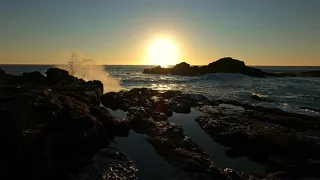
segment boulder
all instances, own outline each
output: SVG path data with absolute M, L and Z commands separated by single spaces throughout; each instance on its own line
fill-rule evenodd
M 68 71 L 57 68 L 51 68 L 47 70 L 46 73 L 48 80 L 52 82 L 60 82 L 62 81 L 70 78 Z
M 168 74 L 168 72 L 166 68 L 162 68 L 161 66 L 157 66 L 151 69 L 146 69 L 142 72 L 144 73 L 149 74 Z
M 24 73 L 22 75 L 22 79 L 25 81 L 41 81 L 45 80 L 45 76 L 44 76 L 38 71 L 34 71 L 36 72 L 32 72 Z
M 99 149 L 107 146 L 112 139 L 123 129 L 126 129 L 124 124 L 119 123 L 106 113 L 98 113 L 93 106 L 100 104 L 102 84 L 97 81 L 89 83 L 68 75 L 66 71 L 54 68 L 47 71 L 47 78 L 38 72 L 25 73 L 21 76 L 17 76 L 6 74 L 0 71 L 3 82 L 0 89 L 0 114 L 1 118 L 0 127 L 0 142 L 1 146 L 0 155 L 0 179 L 65 179 L 68 173 L 79 170 L 85 164 L 89 162 L 91 156 Z M 116 133 L 114 129 L 120 130 Z
M 93 115 L 109 130 L 110 134 L 110 136 L 114 136 L 127 137 L 131 128 L 130 126 L 130 122 L 126 120 L 121 120 L 121 121 L 114 118 L 107 109 L 99 106 L 93 106 L 95 107 L 91 107 L 90 111 L 92 115 Z
M 179 113 L 187 114 L 191 113 L 191 108 L 192 106 L 190 104 L 186 103 L 180 103 L 174 102 L 169 104 L 169 108 L 174 112 Z
M 123 97 L 120 93 L 112 92 L 110 92 L 105 94 L 101 97 L 101 102 L 104 106 L 113 110 L 121 109 L 126 111 L 128 106 Z
M 198 74 L 198 68 L 194 67 L 190 67 L 190 64 L 186 63 L 187 62 L 183 62 L 181 63 L 176 65 L 172 68 L 170 69 L 169 73 L 175 75 L 180 75 L 193 76 Z
M 264 74 L 264 72 L 262 70 L 246 66 L 244 62 L 239 60 L 234 59 L 230 57 L 225 57 L 227 58 L 222 58 L 216 61 L 209 64 L 208 66 L 204 67 L 203 68 L 206 73 L 206 74 L 211 73 L 238 73 L 254 77 L 265 77 Z

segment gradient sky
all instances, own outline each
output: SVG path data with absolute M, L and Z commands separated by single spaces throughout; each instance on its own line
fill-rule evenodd
M 164 36 L 172 39 L 177 45 L 180 50 L 181 60 L 189 63 L 198 65 L 207 64 L 221 57 L 230 56 L 244 61 L 249 65 L 320 65 L 320 0 L 91 0 L 1 0 L 0 5 L 0 63 L 6 63 L 59 64 L 67 62 L 71 51 L 76 50 L 102 64 L 148 64 L 146 53 L 148 46 L 155 38 Z

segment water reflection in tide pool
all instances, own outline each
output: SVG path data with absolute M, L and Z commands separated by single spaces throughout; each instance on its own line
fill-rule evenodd
M 195 120 L 196 118 L 204 115 L 203 113 L 193 108 L 190 114 L 182 114 L 174 113 L 169 121 L 181 126 L 184 130 L 185 134 L 188 136 L 205 151 L 211 156 L 217 167 L 222 168 L 228 167 L 240 172 L 244 172 L 248 174 L 262 175 L 266 174 L 264 166 L 258 163 L 253 162 L 245 157 L 231 158 L 224 152 L 227 148 L 216 142 L 207 134 L 204 132 Z M 139 179 L 187 179 L 184 177 L 182 178 L 170 164 L 159 156 L 151 145 L 146 140 L 147 136 L 135 133 L 136 132 L 131 131 L 128 137 L 123 138 L 117 137 L 114 146 L 122 150 L 130 156 L 135 162 L 140 171 L 138 172 Z M 126 112 L 120 110 L 114 111 L 110 110 L 110 113 L 114 116 L 120 119 L 126 118 L 127 114 Z
M 205 115 L 203 113 L 193 108 L 190 114 L 182 114 L 174 113 L 173 115 L 169 120 L 169 121 L 181 126 L 184 130 L 185 134 L 188 136 L 205 151 L 211 156 L 213 160 L 217 167 L 224 168 L 228 167 L 233 169 L 237 171 L 244 172 L 248 174 L 265 175 L 265 167 L 261 164 L 250 161 L 248 158 L 242 157 L 234 158 L 230 158 L 225 152 L 226 149 L 227 148 L 216 142 L 208 135 L 202 130 L 195 120 L 197 117 Z
M 108 109 L 112 116 L 113 116 L 119 119 L 123 119 L 127 118 L 127 113 L 121 110 L 116 110 L 114 111 L 110 109 Z
M 117 137 L 114 144 L 112 146 L 122 150 L 131 158 L 133 159 L 135 163 L 139 170 L 137 176 L 142 180 L 147 180 L 151 179 L 155 180 L 172 179 L 176 180 L 189 179 L 176 171 L 177 170 L 170 164 L 162 158 L 157 153 L 154 149 L 147 141 L 147 135 L 138 134 L 133 131 L 131 131 L 128 137 Z M 110 110 L 110 113 L 114 116 L 121 119 L 125 118 L 127 114 L 123 111 L 119 110 L 115 111 Z
M 188 179 L 177 172 L 177 170 L 170 164 L 158 155 L 154 149 L 146 140 L 148 136 L 135 133 L 135 132 L 131 131 L 128 137 L 123 138 L 121 137 L 117 137 L 113 146 L 118 148 L 125 152 L 128 156 L 132 158 L 136 164 L 139 170 L 137 174 L 138 178 L 143 180 L 154 179 L 154 180 L 173 179 L 177 180 L 178 179 Z

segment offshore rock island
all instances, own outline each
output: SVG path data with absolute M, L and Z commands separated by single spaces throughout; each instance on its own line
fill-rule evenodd
M 132 132 L 145 135 L 148 143 L 153 147 L 157 154 L 188 179 L 232 179 L 237 180 L 270 179 L 298 179 L 302 177 L 309 177 L 320 178 L 320 140 L 320 117 L 291 113 L 278 109 L 244 104 L 236 101 L 212 100 L 201 94 L 186 94 L 180 91 L 160 91 L 144 88 L 137 88 L 126 91 L 103 93 L 103 84 L 99 81 L 91 81 L 87 82 L 69 75 L 67 71 L 55 68 L 48 69 L 45 76 L 38 72 L 24 73 L 20 76 L 11 75 L 1 70 L 0 75 L 0 112 L 1 122 L 0 131 L 1 135 L 0 174 L 1 179 L 138 179 L 139 168 L 133 159 L 120 149 L 110 146 L 116 137 L 127 137 Z M 232 158 L 245 157 L 265 167 L 265 173 L 261 175 L 252 174 L 235 170 L 231 168 L 222 168 L 215 164 L 215 160 L 206 151 L 190 138 L 184 128 L 168 120 L 176 114 L 188 114 L 195 110 L 204 114 L 194 120 L 212 140 L 224 147 L 227 155 Z M 193 75 L 217 72 L 234 72 L 256 77 L 263 77 L 267 75 L 261 70 L 245 66 L 243 62 L 226 58 L 210 64 L 205 67 L 190 67 L 187 63 L 182 63 L 171 69 L 159 68 L 148 70 L 144 73 Z M 126 119 L 119 119 L 109 113 L 115 110 L 120 110 L 127 113 Z
M 211 63 L 205 66 L 192 66 L 185 62 L 180 63 L 171 68 L 164 68 L 160 66 L 155 67 L 150 69 L 145 69 L 142 73 L 151 74 L 168 74 L 175 75 L 192 76 L 209 74 L 220 73 L 237 73 L 247 75 L 253 77 L 261 77 L 263 78 L 268 76 L 285 77 L 283 76 L 302 77 L 320 77 L 320 71 L 310 71 L 298 73 L 283 73 L 281 72 L 277 73 L 265 72 L 257 68 L 246 66 L 244 62 L 239 60 L 234 59 L 230 57 L 225 57 Z

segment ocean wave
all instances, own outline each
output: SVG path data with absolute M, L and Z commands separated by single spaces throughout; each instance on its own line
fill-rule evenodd
M 238 101 L 244 103 L 260 106 L 276 107 L 288 111 L 315 115 L 320 115 L 319 112 L 313 111 L 316 109 L 320 109 L 320 78 L 294 77 L 284 77 L 280 78 L 276 77 L 260 78 L 249 77 L 245 75 L 238 74 L 222 73 L 210 74 L 190 77 L 186 76 L 142 74 L 144 66 L 108 66 L 107 69 L 111 76 L 120 80 L 121 84 L 121 88 L 126 89 L 145 87 L 161 90 L 180 90 L 186 93 L 202 94 L 212 99 L 229 99 Z M 43 73 L 50 66 L 4 66 L 4 69 L 8 72 L 13 74 L 38 70 Z M 273 102 L 263 101 L 259 101 L 252 98 L 255 94 L 259 96 L 264 97 L 272 101 Z

